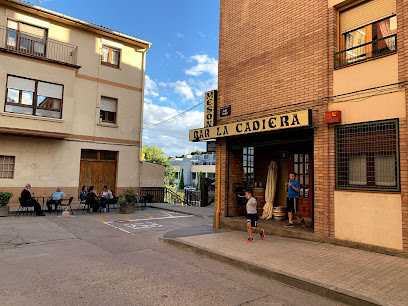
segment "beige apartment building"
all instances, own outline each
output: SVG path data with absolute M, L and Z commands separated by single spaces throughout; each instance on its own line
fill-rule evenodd
M 35 196 L 48 195 L 59 185 L 68 195 L 77 197 L 80 187 L 94 185 L 98 191 L 106 184 L 116 195 L 124 188 L 138 188 L 141 184 L 141 159 L 140 152 L 142 136 L 143 101 L 146 52 L 151 44 L 140 39 L 17 0 L 0 0 L 0 98 L 0 176 L 0 190 L 12 191 L 15 195 L 11 203 L 19 202 L 17 198 L 26 183 L 31 183 Z

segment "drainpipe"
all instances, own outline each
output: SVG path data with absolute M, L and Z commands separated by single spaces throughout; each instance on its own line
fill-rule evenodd
M 220 184 L 221 180 L 220 176 L 221 170 L 221 163 L 220 161 L 218 164 L 218 177 L 217 194 L 217 203 L 216 220 L 216 229 L 219 229 L 220 225 Z M 219 162 L 221 158 L 221 156 L 219 158 Z M 221 150 L 220 151 L 220 155 L 221 155 Z

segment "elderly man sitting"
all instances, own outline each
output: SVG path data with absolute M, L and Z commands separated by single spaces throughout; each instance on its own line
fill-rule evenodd
M 52 198 L 47 201 L 48 211 L 50 214 L 52 211 L 52 204 L 56 205 L 55 206 L 55 210 L 57 210 L 58 205 L 60 205 L 62 200 L 65 196 L 65 194 L 61 189 L 61 187 L 57 187 L 56 192 L 55 190 L 51 196 L 51 197 Z

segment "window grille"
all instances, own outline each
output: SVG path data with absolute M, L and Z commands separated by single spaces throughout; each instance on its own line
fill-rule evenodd
M 383 190 L 399 191 L 399 169 L 398 120 L 391 120 L 389 121 L 374 122 L 344 126 L 340 126 L 336 128 L 336 158 L 337 188 L 350 189 Z
M 252 188 L 254 185 L 254 147 L 247 147 L 243 148 L 243 170 L 244 174 L 243 183 L 247 190 L 248 189 Z
M 14 177 L 15 156 L 6 156 L 0 155 L 0 178 L 11 179 L 15 178 Z

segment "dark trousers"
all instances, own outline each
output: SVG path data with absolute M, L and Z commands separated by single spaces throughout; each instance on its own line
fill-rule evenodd
M 27 200 L 27 205 L 31 207 L 32 205 L 34 208 L 34 212 L 35 210 L 36 215 L 38 215 L 42 214 L 41 206 L 37 201 L 33 199 L 34 200 Z
M 57 210 L 57 206 L 61 204 L 61 200 L 53 200 L 51 199 L 47 201 L 48 211 L 51 212 L 52 210 L 52 204 L 56 205 L 55 206 L 55 210 Z

